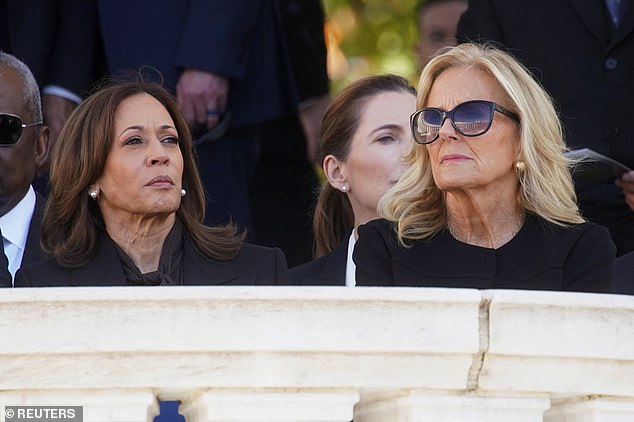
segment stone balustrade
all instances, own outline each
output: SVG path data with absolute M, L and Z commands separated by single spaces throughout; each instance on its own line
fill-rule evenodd
M 628 296 L 534 291 L 389 288 L 300 287 L 162 287 L 7 289 L 0 291 L 0 419 L 4 421 L 3 405 L 82 406 L 84 422 L 149 422 L 158 412 L 158 400 L 181 400 L 180 412 L 190 422 L 349 422 L 476 421 L 531 422 L 634 422 L 634 297 Z

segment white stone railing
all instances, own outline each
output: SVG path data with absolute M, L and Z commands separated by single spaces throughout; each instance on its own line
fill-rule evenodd
M 0 290 L 0 405 L 82 405 L 84 422 L 149 422 L 158 412 L 157 400 L 181 400 L 180 412 L 191 422 L 303 421 L 408 422 L 412 421 L 609 422 L 634 421 L 634 297 L 625 296 L 534 291 L 317 287 L 116 287 L 86 288 L 8 289 Z

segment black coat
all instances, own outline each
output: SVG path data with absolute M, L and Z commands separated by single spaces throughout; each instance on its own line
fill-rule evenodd
M 184 285 L 266 285 L 287 284 L 287 274 L 286 263 L 283 253 L 277 248 L 270 248 L 244 244 L 236 257 L 230 261 L 218 261 L 202 255 L 194 246 L 187 236 L 184 241 L 183 270 Z M 113 243 L 108 236 L 102 235 L 100 243 L 100 249 L 96 258 L 84 267 L 73 269 L 59 266 L 52 258 L 20 268 L 16 276 L 15 287 L 78 286 L 123 286 L 127 285 L 120 259 Z
M 474 246 L 458 241 L 445 230 L 432 238 L 415 242 L 407 249 L 400 245 L 391 224 L 382 218 L 359 227 L 359 238 L 355 246 L 354 259 L 357 267 L 356 276 L 357 285 L 425 287 L 444 287 L 493 289 L 563 290 L 593 292 L 610 292 L 615 254 L 615 248 L 606 228 L 592 223 L 586 223 L 565 227 L 553 224 L 529 214 L 517 235 L 507 243 L 496 249 Z

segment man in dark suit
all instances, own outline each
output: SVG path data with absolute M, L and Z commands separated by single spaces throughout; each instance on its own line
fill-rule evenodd
M 634 119 L 632 113 L 634 109 L 634 5 L 624 0 L 615 0 L 621 6 L 614 8 L 611 0 L 540 0 L 521 2 L 510 2 L 506 0 L 470 0 L 469 9 L 463 14 L 459 24 L 458 37 L 460 41 L 481 40 L 501 43 L 533 72 L 554 99 L 565 127 L 567 144 L 572 149 L 587 147 L 619 161 L 634 169 Z M 624 190 L 612 183 L 601 183 L 576 180 L 576 188 L 582 214 L 590 220 L 608 227 L 616 245 L 618 256 L 634 249 L 634 210 L 634 192 L 634 182 L 626 182 L 627 177 L 634 179 L 634 173 L 623 177 L 625 195 L 632 195 L 629 208 L 625 199 Z
M 49 143 L 53 145 L 59 132 L 74 108 L 88 92 L 90 85 L 103 71 L 103 55 L 97 22 L 96 0 L 0 0 L 0 49 L 17 57 L 29 66 L 42 92 L 42 108 L 44 124 L 49 127 Z M 48 162 L 39 172 L 43 179 L 37 179 L 36 190 L 45 191 L 48 168 Z
M 200 171 L 208 196 L 206 223 L 212 225 L 233 221 L 243 228 L 250 224 L 248 185 L 258 157 L 258 129 L 260 124 L 294 108 L 296 98 L 282 44 L 276 0 L 147 0 L 131 2 L 124 0 L 100 0 L 98 4 L 102 31 L 109 67 L 113 73 L 142 70 L 146 77 L 162 79 L 164 86 L 176 93 L 188 122 L 199 140 L 207 137 L 212 139 L 197 146 Z
M 42 125 L 42 115 L 39 90 L 36 82 L 28 67 L 12 55 L 0 52 L 0 138 L 0 214 L 0 228 L 2 235 L 4 254 L 8 260 L 8 270 L 14 278 L 17 269 L 25 264 L 41 260 L 44 257 L 39 245 L 40 235 L 40 223 L 44 205 L 44 199 L 35 193 L 31 183 L 39 167 L 45 163 L 48 156 L 48 128 Z

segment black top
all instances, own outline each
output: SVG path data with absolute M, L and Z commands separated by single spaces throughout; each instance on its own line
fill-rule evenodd
M 190 285 L 287 285 L 287 267 L 284 255 L 280 249 L 244 244 L 236 257 L 229 261 L 219 261 L 208 257 L 200 253 L 189 237 L 185 236 L 183 243 L 182 269 L 183 273 L 182 284 Z M 16 276 L 15 287 L 76 286 L 124 286 L 128 285 L 121 260 L 114 243 L 105 233 L 100 239 L 100 250 L 94 260 L 81 268 L 68 268 L 60 266 L 52 258 L 21 267 Z
M 484 248 L 463 243 L 457 240 L 445 230 L 430 239 L 415 242 L 407 249 L 399 246 L 396 234 L 388 220 L 375 220 L 359 228 L 359 236 L 353 256 L 357 267 L 356 276 L 357 286 L 406 286 L 472 288 L 487 289 L 495 288 L 506 289 L 561 290 L 592 292 L 610 292 L 615 254 L 615 247 L 606 228 L 592 223 L 585 223 L 564 227 L 550 223 L 541 218 L 529 214 L 521 230 L 511 241 L 497 249 Z

